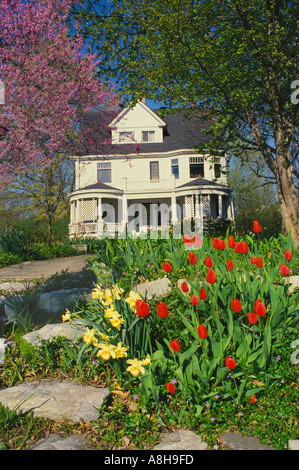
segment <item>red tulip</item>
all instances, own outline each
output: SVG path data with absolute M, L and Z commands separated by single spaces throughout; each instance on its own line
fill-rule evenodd
M 171 339 L 170 346 L 174 351 L 178 352 L 181 348 L 181 346 L 177 339 L 173 339 L 172 341 Z
M 256 264 L 256 258 L 255 257 L 251 257 L 250 262 L 251 260 L 251 264 Z
M 234 248 L 236 243 L 233 236 L 230 236 L 228 239 L 228 244 L 229 248 Z
M 260 233 L 261 231 L 262 230 L 260 225 L 258 221 L 255 220 L 253 223 L 253 231 L 256 233 Z
M 249 252 L 249 248 L 248 244 L 244 241 L 242 241 L 241 244 L 241 253 L 246 254 Z
M 223 240 L 219 240 L 219 248 L 220 250 L 224 250 L 226 246 L 225 243 L 225 241 Z
M 220 249 L 220 240 L 218 238 L 214 237 L 212 241 L 212 244 L 213 248 L 218 249 Z
M 284 265 L 286 264 L 281 264 L 280 267 L 280 271 L 283 276 L 287 276 L 289 274 L 289 270 L 288 266 Z
M 181 285 L 181 290 L 186 293 L 187 291 L 188 293 L 189 289 L 188 285 L 186 281 L 183 281 Z
M 230 369 L 234 369 L 236 366 L 236 361 L 232 358 L 229 356 L 227 356 L 225 360 L 225 366 Z
M 258 268 L 264 267 L 263 266 L 263 262 L 261 257 L 257 257 L 256 259 L 256 263 L 255 263 Z
M 188 257 L 189 255 L 189 261 L 191 265 L 195 265 L 197 263 L 197 259 L 196 255 L 192 252 L 189 252 Z
M 258 318 L 256 314 L 251 312 L 250 312 L 248 313 L 247 314 L 248 320 L 250 324 L 254 325 L 257 322 Z
M 213 261 L 210 257 L 206 257 L 204 261 L 206 266 L 206 267 L 211 268 L 213 265 Z
M 203 242 L 202 238 L 201 238 L 197 235 L 195 234 L 193 237 L 193 243 L 195 247 L 197 247 L 201 246 Z
M 172 267 L 169 262 L 165 261 L 163 264 L 163 269 L 166 273 L 170 273 L 172 271 Z
M 195 295 L 191 295 L 191 301 L 192 305 L 196 306 L 199 302 L 199 300 Z
M 193 242 L 193 241 L 190 236 L 191 235 L 185 234 L 187 235 L 183 235 L 183 241 L 185 245 L 189 247 L 192 246 Z
M 256 396 L 255 395 L 251 395 L 249 398 L 250 403 L 253 405 L 257 402 Z
M 157 313 L 160 318 L 166 318 L 168 314 L 168 309 L 167 305 L 163 302 L 160 302 L 157 306 Z
M 237 242 L 235 246 L 235 250 L 238 254 L 239 253 L 247 254 L 249 250 L 249 246 L 248 245 L 245 241 L 240 241 L 242 242 Z
M 287 261 L 291 261 L 293 257 L 292 252 L 288 249 L 287 248 L 284 254 L 284 256 Z
M 138 317 L 141 318 L 146 317 L 149 313 L 149 309 L 150 311 L 149 305 L 143 300 L 138 299 L 137 301 L 136 299 L 136 312 Z
M 236 242 L 235 247 L 235 251 L 238 253 L 242 253 L 242 246 L 241 242 Z
M 211 268 L 209 268 L 207 274 L 207 282 L 211 284 L 215 283 L 216 281 L 216 276 L 215 271 Z
M 227 269 L 230 271 L 234 269 L 234 265 L 232 261 L 232 260 L 229 259 L 227 262 Z
M 212 244 L 213 248 L 222 250 L 225 249 L 225 241 L 223 240 L 221 240 L 215 237 L 216 238 L 213 238 Z
M 175 387 L 173 383 L 167 383 L 165 384 L 166 388 L 170 394 L 174 394 L 175 392 Z
M 199 296 L 201 300 L 205 300 L 207 298 L 207 294 L 205 289 L 202 287 L 199 292 Z
M 199 325 L 197 330 L 198 332 L 199 337 L 202 339 L 203 339 L 207 338 L 208 334 L 208 333 L 207 329 L 205 325 Z
M 233 308 L 234 312 L 237 312 L 235 313 L 241 312 L 242 308 L 241 302 L 237 299 L 233 299 L 231 302 L 232 310 Z
M 254 313 L 259 316 L 262 317 L 266 314 L 266 308 L 265 306 L 260 299 L 257 299 L 254 305 Z

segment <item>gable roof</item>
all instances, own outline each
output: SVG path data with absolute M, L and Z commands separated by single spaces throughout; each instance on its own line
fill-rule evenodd
M 164 127 L 166 125 L 164 121 L 160 118 L 156 112 L 151 109 L 142 101 L 138 101 L 134 107 L 130 107 L 130 106 L 125 108 L 119 113 L 118 114 L 109 125 L 110 128 L 117 127 L 117 126 L 122 120 L 125 125 L 126 123 L 126 119 L 129 118 L 129 113 L 134 113 L 137 108 L 141 106 L 143 113 L 144 111 L 144 115 L 148 114 L 148 117 L 152 118 L 153 122 L 160 127 Z
M 196 116 L 188 118 L 181 113 L 169 114 L 162 118 L 165 125 L 163 129 L 163 142 L 152 142 L 136 144 L 135 142 L 123 144 L 107 145 L 107 151 L 105 151 L 105 146 L 100 145 L 94 145 L 91 149 L 87 143 L 86 148 L 81 150 L 80 155 L 84 156 L 97 154 L 102 155 L 125 155 L 137 153 L 135 148 L 138 147 L 138 153 L 146 154 L 151 153 L 161 153 L 184 149 L 192 149 L 197 146 L 209 143 L 213 137 L 202 131 L 208 129 L 214 123 L 210 120 Z M 86 114 L 86 119 L 91 126 L 95 128 L 95 124 L 98 120 L 101 121 L 101 113 L 97 112 L 91 112 Z M 101 136 L 104 140 L 110 138 L 110 131 L 106 128 L 101 128 Z M 158 115 L 159 110 L 150 110 L 160 119 Z M 111 124 L 115 123 L 119 114 L 118 114 Z

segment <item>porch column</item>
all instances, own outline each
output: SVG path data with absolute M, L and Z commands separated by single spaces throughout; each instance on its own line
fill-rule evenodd
M 218 195 L 218 205 L 219 211 L 217 212 L 219 212 L 218 216 L 222 218 L 223 216 L 223 202 L 222 195 Z
M 100 197 L 98 197 L 97 202 L 98 200 L 97 215 L 97 226 L 96 230 L 97 234 L 101 234 L 103 232 L 103 228 L 102 209 L 102 198 Z
M 76 202 L 76 217 L 75 219 L 77 220 L 75 220 L 78 225 L 80 221 L 80 219 L 79 221 L 80 217 L 80 199 L 77 199 Z
M 199 198 L 199 194 L 195 194 L 195 217 L 196 219 L 200 218 L 200 209 Z
M 178 220 L 177 213 L 176 198 L 175 194 L 172 194 L 171 199 L 171 203 L 172 221 L 173 226 Z

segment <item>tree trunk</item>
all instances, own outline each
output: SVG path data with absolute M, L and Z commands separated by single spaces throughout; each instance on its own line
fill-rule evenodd
M 280 154 L 277 158 L 278 168 L 277 182 L 278 200 L 282 217 L 282 233 L 286 235 L 290 232 L 295 249 L 299 246 L 299 223 L 298 214 L 299 210 L 298 205 L 298 199 L 292 175 L 285 166 L 285 162 L 283 157 Z

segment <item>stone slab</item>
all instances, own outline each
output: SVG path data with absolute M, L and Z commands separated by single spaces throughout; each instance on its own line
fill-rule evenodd
M 49 437 L 40 441 L 29 450 L 86 450 L 85 444 L 85 440 L 84 436 L 80 435 L 72 435 L 65 438 L 55 434 L 50 434 Z
M 149 300 L 155 298 L 163 297 L 170 293 L 171 291 L 171 283 L 169 279 L 165 277 L 166 278 L 159 279 L 138 285 L 133 289 L 136 291 L 143 297 Z
M 295 439 L 293 440 L 289 440 L 288 443 L 288 449 L 291 450 L 299 450 L 299 439 Z
M 289 290 L 291 293 L 296 289 L 294 288 L 299 288 L 299 275 L 294 275 L 296 276 L 290 276 L 290 285 Z
M 34 281 L 35 279 L 48 278 L 58 273 L 59 274 L 64 271 L 68 270 L 70 272 L 81 272 L 87 263 L 88 253 L 80 255 L 62 258 L 56 258 L 45 260 L 24 262 L 17 265 L 8 266 L 0 269 L 0 280 L 21 281 Z
M 0 284 L 0 292 L 4 291 L 6 294 L 11 293 L 18 293 L 23 291 L 30 287 L 34 286 L 35 284 L 32 282 L 26 282 L 28 283 L 20 282 L 3 282 L 1 283 Z
M 59 381 L 53 380 L 44 380 L 39 382 L 25 382 L 15 386 L 0 390 L 0 402 L 10 409 L 17 407 L 24 412 L 28 412 L 32 411 L 35 417 L 49 418 L 55 421 L 60 421 L 67 419 L 76 422 L 81 420 L 86 421 L 96 420 L 99 416 L 99 410 L 109 394 L 108 388 L 100 388 L 88 385 L 84 385 L 68 380 Z
M 28 333 L 23 336 L 25 340 L 33 345 L 40 345 L 42 340 L 48 340 L 53 339 L 58 336 L 64 337 L 72 341 L 79 338 L 83 337 L 84 333 L 86 329 L 80 321 L 76 320 L 72 322 L 57 323 L 53 324 L 48 324 L 41 328 Z
M 193 431 L 189 430 L 185 430 L 181 429 L 170 433 L 161 433 L 160 443 L 155 446 L 152 450 L 172 450 L 176 451 L 181 450 L 207 450 L 207 444 L 201 440 L 200 436 L 196 435 Z
M 258 438 L 250 436 L 244 436 L 239 433 L 235 432 L 226 432 L 222 434 L 221 433 L 220 437 L 225 446 L 227 446 L 233 450 L 276 450 L 270 446 L 263 445 L 259 442 Z

